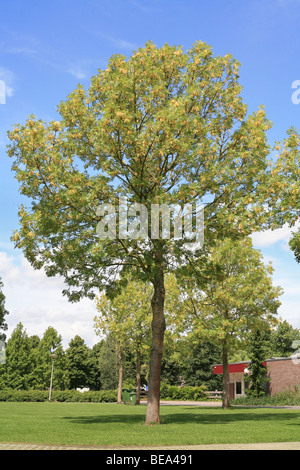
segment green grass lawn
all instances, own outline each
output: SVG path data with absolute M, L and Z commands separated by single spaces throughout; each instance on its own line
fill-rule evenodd
M 239 443 L 284 442 L 300 441 L 300 410 L 285 409 L 249 408 L 233 408 L 225 411 L 220 408 L 181 406 L 161 406 L 161 425 L 144 426 L 146 406 L 137 406 L 110 404 L 82 403 L 24 403 L 0 402 L 0 442 L 72 445 L 123 446 L 148 446 L 191 445 L 217 443 Z

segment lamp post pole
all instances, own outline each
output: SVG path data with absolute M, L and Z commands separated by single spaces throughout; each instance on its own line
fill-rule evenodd
M 52 389 L 53 377 L 54 363 L 54 359 L 58 356 L 55 354 L 50 354 L 50 356 L 52 359 L 51 377 L 50 381 L 49 398 L 49 403 L 51 400 Z

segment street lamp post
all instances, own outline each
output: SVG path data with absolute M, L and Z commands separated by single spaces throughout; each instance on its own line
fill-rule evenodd
M 55 354 L 50 354 L 50 356 L 52 359 L 51 377 L 50 381 L 49 398 L 49 403 L 51 400 L 52 387 L 53 377 L 54 363 L 54 359 L 58 356 Z

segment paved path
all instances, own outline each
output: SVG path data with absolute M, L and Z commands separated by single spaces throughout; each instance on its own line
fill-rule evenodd
M 219 401 L 183 401 L 177 400 L 179 401 L 173 400 L 160 400 L 160 405 L 184 406 L 194 406 L 215 407 L 221 407 L 223 402 Z M 141 400 L 140 403 L 142 405 L 147 405 L 147 401 L 145 400 Z
M 220 401 L 178 401 L 172 400 L 174 401 L 161 400 L 160 405 L 184 406 L 217 407 L 222 407 L 222 402 Z M 299 409 L 300 411 L 300 406 L 275 406 L 269 405 L 259 406 L 255 405 L 251 406 L 247 405 L 230 405 L 233 407 L 257 408 L 262 408 L 285 409 Z M 145 405 L 148 403 L 145 401 L 141 401 L 141 405 Z
M 111 448 L 103 447 L 63 446 L 48 445 L 24 444 L 20 443 L 16 444 L 10 443 L 0 443 L 0 451 L 5 450 L 74 450 L 97 450 L 101 451 L 130 450 L 136 451 L 141 450 L 150 450 L 154 451 L 161 450 L 180 450 L 184 451 L 207 450 L 300 450 L 300 442 L 286 442 L 284 443 L 271 443 L 249 444 L 217 444 L 205 445 L 183 446 L 155 447 L 117 447 Z

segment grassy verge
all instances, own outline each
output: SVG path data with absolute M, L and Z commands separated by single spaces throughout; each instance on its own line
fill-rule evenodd
M 300 441 L 300 411 L 288 409 L 256 409 L 234 408 L 227 410 L 216 408 L 177 406 L 161 406 L 161 425 L 148 426 L 144 425 L 146 407 L 125 405 L 85 403 L 19 403 L 1 402 L 0 407 L 0 442 L 14 442 L 69 445 L 126 446 L 148 446 L 191 445 L 217 443 L 286 442 Z

